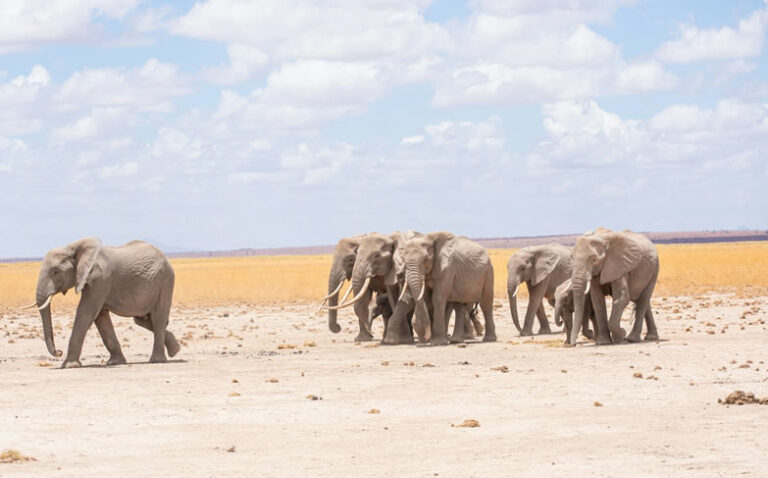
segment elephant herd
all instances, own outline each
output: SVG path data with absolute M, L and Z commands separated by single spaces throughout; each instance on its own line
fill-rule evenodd
M 405 344 L 414 342 L 414 331 L 419 341 L 439 345 L 461 342 L 484 330 L 483 341 L 496 341 L 493 313 L 493 268 L 487 251 L 480 245 L 466 238 L 446 232 L 424 234 L 395 232 L 389 235 L 373 233 L 340 240 L 334 252 L 328 283 L 328 292 L 321 307 L 328 305 L 328 329 L 338 334 L 337 310 L 352 306 L 358 319 L 359 331 L 355 341 L 372 341 L 371 322 L 380 315 L 384 322 L 383 344 Z M 575 345 L 580 332 L 599 345 L 641 340 L 642 322 L 647 324 L 646 340 L 658 340 L 658 334 L 649 302 L 659 274 L 658 254 L 652 242 L 644 236 L 630 231 L 616 231 L 600 228 L 578 238 L 572 249 L 555 243 L 524 248 L 512 254 L 507 265 L 507 287 L 512 321 L 522 337 L 533 335 L 534 317 L 539 321 L 539 333 L 551 333 L 543 303 L 545 298 L 554 308 L 554 324 L 564 326 L 566 344 Z M 517 305 L 517 292 L 522 283 L 526 284 L 529 296 L 528 307 L 521 328 Z M 630 301 L 635 304 L 635 321 L 629 336 L 620 326 L 621 315 Z M 450 314 L 455 314 L 453 333 L 447 337 Z M 338 300 L 345 280 L 352 282 L 342 299 Z M 476 317 L 478 305 L 484 316 L 484 329 Z M 607 314 L 606 295 L 613 299 L 609 318 Z M 355 297 L 346 301 L 352 291 Z
M 336 246 L 323 305 L 327 305 L 329 330 L 338 334 L 337 310 L 352 306 L 360 324 L 356 341 L 372 341 L 371 321 L 380 314 L 384 321 L 383 344 L 414 344 L 414 331 L 419 342 L 442 346 L 482 334 L 484 341 L 495 341 L 493 267 L 487 251 L 473 240 L 447 232 L 428 233 L 396 232 L 389 235 L 374 233 L 343 239 Z M 575 344 L 581 331 L 598 345 L 641 340 L 642 322 L 647 324 L 646 341 L 659 339 L 649 302 L 660 270 L 656 247 L 644 236 L 628 231 L 617 232 L 602 228 L 579 237 L 572 249 L 555 244 L 522 248 L 509 259 L 507 285 L 513 322 L 522 336 L 531 335 L 535 315 L 539 321 L 539 333 L 551 333 L 542 301 L 546 298 L 555 309 L 555 324 L 565 326 L 567 344 Z M 85 334 L 94 322 L 109 354 L 108 366 L 126 363 L 109 314 L 135 318 L 134 322 L 155 335 L 150 362 L 165 362 L 179 352 L 180 346 L 173 333 L 167 329 L 175 279 L 173 267 L 162 252 L 144 241 L 133 241 L 118 247 L 102 246 L 100 239 L 86 238 L 48 252 L 42 262 L 37 283 L 35 304 L 42 320 L 45 343 L 51 356 L 61 356 L 54 343 L 50 304 L 54 295 L 72 289 L 81 294 L 63 368 L 80 366 L 80 356 Z M 516 300 L 519 285 L 526 282 L 530 302 L 521 328 L 519 321 Z M 620 326 L 621 314 L 630 301 L 635 303 L 635 322 L 628 336 Z M 611 317 L 607 317 L 605 296 L 612 296 Z M 351 285 L 339 301 L 343 284 L 349 279 Z M 449 317 L 455 316 L 453 331 L 448 337 Z M 477 319 L 478 308 L 483 313 L 484 324 Z

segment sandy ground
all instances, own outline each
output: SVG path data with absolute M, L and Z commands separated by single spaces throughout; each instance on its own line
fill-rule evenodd
M 434 348 L 353 343 L 356 325 L 349 310 L 342 315 L 343 332 L 333 336 L 312 306 L 240 307 L 174 310 L 170 328 L 187 343 L 173 363 L 147 365 L 152 336 L 129 319 L 113 318 L 130 365 L 108 368 L 100 365 L 108 358 L 94 327 L 85 342 L 82 369 L 59 370 L 60 361 L 47 356 L 38 317 L 6 312 L 0 323 L 0 450 L 15 449 L 37 461 L 0 465 L 0 476 L 134 476 L 511 476 L 574 475 L 585 472 L 595 476 L 766 475 L 768 405 L 723 406 L 716 401 L 738 388 L 768 397 L 768 297 L 749 299 L 726 297 L 655 299 L 661 342 L 602 347 L 561 348 L 562 334 L 521 339 L 513 329 L 506 305 L 496 309 L 499 343 Z M 65 348 L 72 315 L 55 314 L 57 347 Z M 478 420 L 480 428 L 452 427 L 468 419 Z

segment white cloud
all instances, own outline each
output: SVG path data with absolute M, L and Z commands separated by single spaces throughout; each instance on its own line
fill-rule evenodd
M 740 20 L 736 28 L 727 27 L 708 29 L 701 29 L 692 25 L 680 26 L 680 38 L 662 44 L 655 55 L 662 61 L 673 63 L 686 63 L 705 60 L 718 60 L 755 57 L 761 54 L 768 20 L 768 9 L 758 9 L 746 18 Z
M 238 83 L 251 78 L 258 72 L 263 71 L 268 62 L 268 56 L 260 49 L 252 46 L 240 44 L 232 44 L 227 47 L 228 63 L 214 68 L 205 69 L 203 77 L 212 83 L 226 85 Z
M 662 65 L 655 61 L 649 61 L 630 64 L 618 72 L 617 86 L 620 91 L 627 92 L 645 92 L 672 89 L 677 83 L 677 78 L 672 74 L 664 70 Z
M 121 18 L 135 6 L 137 0 L 4 0 L 0 5 L 0 54 L 29 48 L 38 45 L 64 42 L 83 41 L 95 38 L 98 31 L 93 24 L 94 18 L 103 17 L 114 19 Z
M 110 68 L 88 69 L 76 72 L 61 86 L 56 96 L 57 101 L 62 107 L 77 108 L 84 105 L 105 106 L 128 106 L 146 110 L 163 111 L 169 108 L 169 100 L 173 97 L 185 94 L 190 91 L 186 81 L 179 72 L 175 64 L 163 63 L 155 59 L 149 59 L 145 64 L 138 68 L 130 70 L 119 68 Z
M 134 176 L 136 175 L 139 169 L 138 163 L 134 162 L 126 162 L 126 163 L 103 167 L 99 171 L 99 177 L 102 179 L 118 178 Z
M 417 2 L 397 1 L 353 2 L 346 0 L 330 0 L 322 4 L 298 0 L 269 0 L 257 2 L 238 0 L 208 0 L 196 4 L 187 13 L 171 22 L 170 31 L 178 35 L 217 41 L 222 43 L 251 45 L 265 52 L 270 58 L 287 59 L 365 60 L 372 58 L 387 58 L 420 57 L 424 51 L 432 51 L 447 39 L 443 27 L 425 22 L 420 12 L 430 1 L 424 0 Z
M 28 149 L 26 143 L 20 139 L 10 138 L 0 135 L 0 172 L 8 172 L 12 170 L 14 159 Z

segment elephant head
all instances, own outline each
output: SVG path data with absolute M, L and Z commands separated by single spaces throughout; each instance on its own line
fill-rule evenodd
M 557 253 L 557 248 L 563 248 L 559 245 L 547 244 L 549 245 L 534 246 L 522 248 L 511 256 L 507 265 L 507 282 L 510 310 L 513 322 L 518 331 L 521 331 L 517 306 L 517 292 L 521 283 L 525 282 L 531 287 L 538 284 L 551 274 L 562 259 L 562 255 Z
M 80 293 L 87 284 L 101 249 L 101 241 L 96 238 L 86 238 L 62 247 L 53 249 L 48 252 L 42 262 L 36 289 L 36 304 L 41 315 L 45 340 L 49 353 L 54 356 L 60 356 L 61 352 L 56 350 L 53 337 L 50 306 L 52 297 L 57 293 L 65 294 L 68 290 L 75 286 L 75 293 Z
M 333 307 L 338 304 L 339 292 L 344 282 L 352 278 L 352 274 L 356 258 L 357 249 L 363 236 L 354 236 L 356 237 L 340 239 L 334 251 L 332 265 L 329 273 L 328 284 L 328 295 L 323 299 L 328 301 L 329 308 L 328 313 L 328 325 L 331 332 L 338 333 L 341 329 L 337 322 L 337 311 Z
M 403 251 L 403 258 L 405 269 L 405 286 L 416 299 L 416 304 L 414 328 L 421 342 L 426 342 L 431 337 L 431 320 L 425 300 L 425 294 L 432 281 L 433 276 L 440 272 L 442 258 L 449 254 L 452 248 L 455 248 L 456 236 L 449 232 L 434 232 L 421 237 L 412 238 L 406 242 Z
M 626 274 L 639 265 L 642 259 L 642 250 L 634 240 L 624 233 L 601 228 L 596 231 L 586 233 L 578 238 L 572 252 L 573 260 L 572 287 L 574 306 L 574 319 L 571 334 L 570 343 L 575 344 L 584 319 L 586 294 L 590 292 L 591 283 L 597 280 L 600 285 L 607 284 Z

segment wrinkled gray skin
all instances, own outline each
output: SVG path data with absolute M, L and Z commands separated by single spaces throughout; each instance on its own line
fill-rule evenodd
M 649 313 L 646 340 L 658 340 L 658 334 L 650 307 L 650 300 L 659 274 L 659 262 L 656 249 L 652 242 L 644 236 L 627 230 L 619 232 L 601 228 L 594 232 L 589 232 L 577 239 L 572 253 L 574 261 L 572 280 L 572 287 L 574 299 L 574 321 L 569 344 L 575 344 L 585 316 L 585 294 L 587 283 L 591 281 L 590 297 L 596 319 L 596 344 L 621 343 L 625 338 L 632 342 L 640 341 L 644 316 Z M 620 325 L 620 319 L 624 309 L 630 301 L 636 304 L 634 326 L 628 337 Z M 607 318 L 605 296 L 602 285 L 610 284 L 612 295 L 611 318 Z
M 513 322 L 522 337 L 533 335 L 532 328 L 535 314 L 539 320 L 539 334 L 550 334 L 551 332 L 543 305 L 543 299 L 554 300 L 555 288 L 571 277 L 573 264 L 570 249 L 559 244 L 551 243 L 544 245 L 526 247 L 512 254 L 507 265 L 507 282 L 510 310 Z M 523 282 L 527 285 L 529 297 L 528 306 L 523 326 L 520 327 L 518 316 L 516 290 Z
M 357 248 L 363 236 L 356 236 L 349 238 L 344 238 L 339 241 L 334 251 L 332 265 L 329 273 L 328 284 L 328 294 L 334 292 L 340 284 L 346 280 L 351 279 L 356 256 Z M 340 332 L 341 328 L 337 322 L 338 311 L 330 308 L 328 310 L 328 322 L 329 330 L 334 333 Z M 329 307 L 338 306 L 339 292 L 337 292 L 327 299 Z
M 126 317 L 133 317 L 136 324 L 155 333 L 150 363 L 166 362 L 165 347 L 172 358 L 180 349 L 177 339 L 167 328 L 175 277 L 173 269 L 162 252 L 144 241 L 133 241 L 118 247 L 103 246 L 98 238 L 86 238 L 62 247 L 53 249 L 47 253 L 42 263 L 36 290 L 36 304 L 41 307 L 55 293 L 64 294 L 74 286 L 76 293 L 82 293 L 77 309 L 72 333 L 62 368 L 79 367 L 83 342 L 87 331 L 94 322 L 110 355 L 107 365 L 125 364 L 126 360 L 116 337 L 109 312 Z M 49 352 L 56 357 L 62 354 L 54 348 L 50 303 L 40 311 L 46 344 Z
M 355 341 L 369 341 L 374 339 L 370 329 L 370 311 L 369 306 L 373 293 L 386 294 L 394 313 L 401 313 L 396 306 L 399 288 L 393 263 L 393 258 L 397 245 L 405 243 L 405 235 L 399 232 L 395 232 L 389 236 L 377 233 L 371 233 L 361 238 L 358 244 L 351 279 L 352 289 L 355 297 L 359 297 L 367 278 L 371 279 L 368 287 L 358 301 L 354 303 L 354 309 L 359 321 L 360 331 Z M 389 320 L 385 316 L 385 336 L 388 334 Z
M 449 302 L 470 307 L 479 302 L 485 321 L 485 330 L 484 341 L 495 341 L 496 337 L 493 316 L 493 268 L 486 250 L 478 244 L 464 237 L 456 236 L 448 232 L 437 232 L 407 240 L 402 253 L 405 266 L 405 279 L 409 292 L 418 299 L 423 287 L 427 287 L 421 300 L 417 300 L 414 327 L 421 342 L 428 340 L 434 345 L 446 345 L 448 341 L 445 316 Z M 465 307 L 459 307 L 454 327 L 451 342 L 462 342 L 464 338 L 464 317 L 466 313 Z M 426 301 L 431 301 L 433 315 L 431 319 Z
M 556 326 L 564 325 L 565 339 L 565 343 L 568 344 L 570 340 L 573 318 L 574 306 L 571 280 L 568 279 L 557 287 L 555 292 L 554 319 Z M 583 335 L 589 339 L 593 339 L 594 335 L 589 326 L 590 321 L 595 327 L 595 318 L 593 309 L 591 305 L 591 301 L 586 301 L 585 306 L 585 319 L 583 322 L 582 331 Z M 610 285 L 604 285 L 604 293 L 610 296 Z

